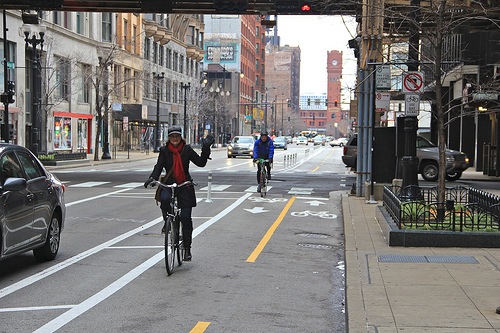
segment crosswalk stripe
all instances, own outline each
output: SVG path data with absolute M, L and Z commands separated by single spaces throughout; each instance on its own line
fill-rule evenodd
M 85 182 L 83 183 L 72 185 L 69 187 L 83 187 L 87 188 L 89 187 L 93 187 L 110 183 L 112 182 Z
M 232 185 L 211 185 L 211 191 L 223 191 L 231 186 Z M 204 187 L 199 189 L 202 191 L 206 191 L 208 190 L 208 186 Z
M 292 187 L 288 192 L 288 194 L 312 194 L 313 192 L 313 188 L 308 188 Z
M 137 182 L 129 182 L 131 183 L 127 183 L 119 185 L 114 186 L 114 187 L 119 188 L 133 188 L 143 186 L 143 183 Z
M 257 192 L 257 186 L 251 186 L 244 191 L 245 192 Z M 267 186 L 267 192 L 269 192 L 272 188 L 274 186 Z

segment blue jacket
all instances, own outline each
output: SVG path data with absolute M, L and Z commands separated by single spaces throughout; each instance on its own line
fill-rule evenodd
M 267 141 L 265 143 L 261 141 L 260 137 L 254 144 L 253 154 L 253 158 L 261 158 L 265 159 L 269 158 L 273 158 L 274 152 L 274 145 L 272 140 L 268 137 Z

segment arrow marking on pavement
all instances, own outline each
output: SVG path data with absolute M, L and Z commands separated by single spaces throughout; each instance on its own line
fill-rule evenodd
M 254 214 L 256 213 L 260 213 L 269 212 L 269 210 L 264 210 L 264 207 L 255 207 L 251 209 L 243 209 Z
M 308 203 L 312 206 L 319 206 L 320 204 L 324 204 L 326 203 L 322 202 L 316 200 L 314 201 L 309 201 L 305 203 Z

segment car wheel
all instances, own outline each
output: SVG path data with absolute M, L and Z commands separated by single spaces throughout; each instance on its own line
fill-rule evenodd
M 434 162 L 428 162 L 423 166 L 421 174 L 423 178 L 427 181 L 433 181 L 433 182 L 438 180 L 438 165 Z
M 343 147 L 344 145 L 345 144 L 341 143 L 340 142 L 339 147 Z
M 455 181 L 461 178 L 462 172 L 454 172 L 456 173 L 448 174 L 446 176 L 446 180 L 451 181 Z
M 49 227 L 46 241 L 42 247 L 33 250 L 34 255 L 36 259 L 42 261 L 46 261 L 53 260 L 56 256 L 58 252 L 59 248 L 60 240 L 60 223 L 59 218 L 55 213 L 51 220 L 50 226 Z

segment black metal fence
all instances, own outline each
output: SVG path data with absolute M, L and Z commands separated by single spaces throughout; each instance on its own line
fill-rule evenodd
M 474 188 L 462 187 L 446 188 L 445 193 L 445 202 L 437 202 L 437 187 L 429 188 L 418 188 L 419 193 L 418 200 L 407 201 L 401 199 L 400 192 L 408 192 L 408 188 L 403 190 L 398 186 L 384 186 L 383 199 L 383 204 L 397 225 L 399 229 L 439 230 L 462 231 L 475 231 L 496 232 L 500 231 L 500 197 Z

